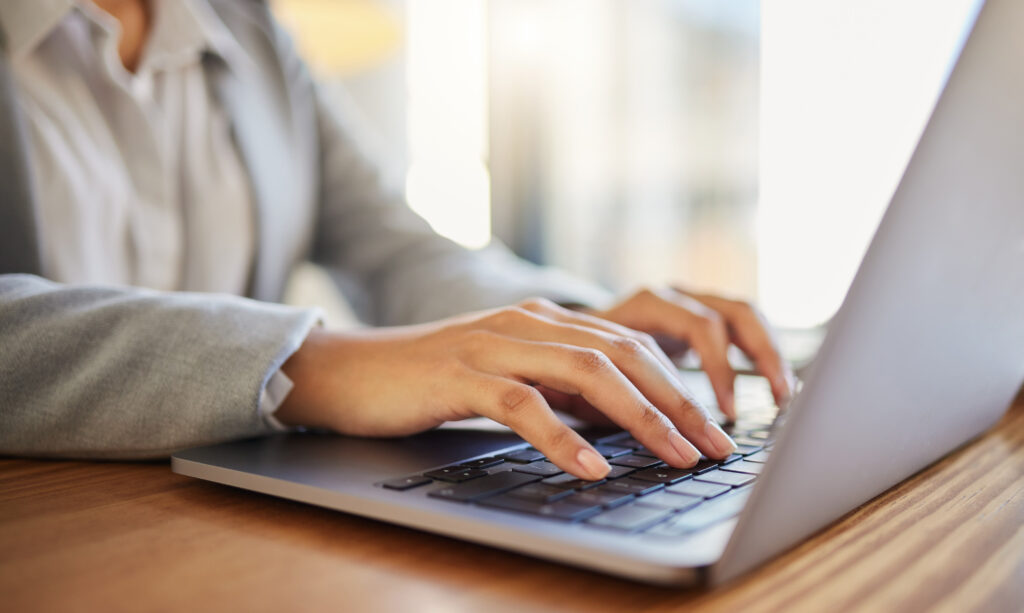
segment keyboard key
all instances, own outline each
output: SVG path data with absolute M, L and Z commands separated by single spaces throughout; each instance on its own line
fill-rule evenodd
M 744 415 L 733 427 L 732 429 L 737 435 L 753 431 L 770 430 L 775 420 L 768 416 L 761 417 Z
M 628 447 L 634 449 L 639 449 L 644 448 L 643 444 L 632 436 L 629 436 L 615 441 L 616 442 L 612 443 L 618 446 Z
M 725 493 L 731 490 L 731 486 L 691 480 L 668 486 L 667 491 L 674 494 L 707 498 L 711 498 Z
M 573 494 L 573 490 L 568 490 L 539 482 L 533 482 L 508 491 L 507 495 L 522 498 L 540 501 L 541 502 L 552 502 L 564 498 Z
M 643 506 L 650 506 L 678 511 L 692 508 L 703 502 L 703 498 L 670 493 L 666 491 L 659 491 L 636 499 L 635 504 Z
M 580 504 L 586 506 L 598 505 L 607 508 L 612 508 L 633 500 L 636 497 L 631 493 L 612 490 L 607 490 L 603 488 L 595 488 L 581 492 L 575 492 L 565 501 L 575 504 Z
M 631 504 L 606 511 L 587 520 L 589 524 L 631 532 L 643 529 L 660 521 L 673 513 L 670 509 L 640 506 L 636 504 Z
M 641 447 L 633 449 L 633 454 L 635 455 L 653 458 L 658 458 L 657 454 L 645 447 Z
M 505 461 L 496 457 L 488 457 L 486 458 L 482 458 L 461 463 L 462 467 L 482 469 L 498 465 Z
M 609 482 L 602 488 L 606 490 L 633 494 L 638 496 L 653 492 L 664 487 L 664 485 L 660 483 L 641 481 L 629 477 Z
M 498 495 L 478 502 L 482 506 L 493 507 L 497 508 L 570 521 L 578 521 L 596 514 L 601 510 L 601 506 L 583 506 L 562 501 L 548 503 L 505 495 Z
M 513 470 L 526 473 L 547 477 L 557 475 L 564 472 L 555 465 L 546 461 L 540 461 L 514 467 Z
M 737 449 L 735 453 L 745 456 L 758 453 L 762 450 L 762 445 L 749 445 L 741 444 L 737 443 Z
M 769 451 L 765 450 L 761 450 L 754 453 L 750 455 L 746 456 L 745 460 L 749 462 L 762 463 L 766 463 L 768 459 Z
M 760 473 L 764 465 L 763 463 L 751 462 L 743 460 L 745 461 L 736 462 L 723 467 L 723 470 L 741 473 L 752 474 L 756 475 Z
M 716 470 L 695 477 L 695 480 L 733 486 L 737 487 L 748 484 L 755 480 L 755 475 L 753 475 L 723 470 Z
M 432 478 L 417 475 L 415 476 L 393 479 L 381 483 L 382 486 L 389 489 L 400 490 L 406 490 L 421 486 L 433 482 Z
M 594 445 L 595 450 L 605 458 L 610 459 L 629 454 L 632 450 L 630 448 L 612 445 L 602 444 Z
M 613 444 L 617 446 L 629 446 L 622 443 L 619 441 L 631 439 L 632 437 L 629 432 L 621 431 L 620 432 L 595 439 L 593 442 L 597 444 Z
M 504 471 L 461 483 L 453 484 L 430 492 L 429 496 L 463 502 L 488 497 L 540 479 L 538 476 L 512 471 Z
M 631 475 L 632 478 L 642 480 L 667 484 L 676 483 L 692 477 L 693 473 L 688 469 L 680 469 L 668 467 L 657 467 L 641 470 L 636 472 Z
M 566 489 L 584 490 L 604 484 L 606 480 L 592 481 L 579 479 L 568 473 L 563 474 L 548 478 L 544 480 L 544 484 L 554 485 Z
M 451 466 L 426 472 L 423 476 L 435 479 L 456 483 L 485 476 L 488 474 L 485 470 L 467 468 L 460 466 Z
M 723 460 L 719 461 L 719 465 L 726 465 L 740 460 L 744 457 L 740 454 L 734 453 L 729 456 Z
M 676 517 L 671 517 L 667 520 L 659 523 L 644 531 L 644 534 L 660 538 L 676 538 L 689 533 L 691 531 L 685 526 L 678 526 Z
M 736 436 L 732 438 L 738 446 L 745 447 L 754 447 L 758 449 L 762 448 L 765 444 L 765 441 L 756 439 L 746 436 Z
M 720 462 L 703 456 L 701 458 L 695 466 L 688 469 L 691 472 L 695 474 L 702 474 L 713 470 L 717 468 Z
M 640 456 L 631 454 L 610 459 L 609 463 L 613 465 L 624 466 L 635 468 L 645 468 L 656 465 L 661 463 L 659 459 Z
M 544 459 L 546 458 L 542 453 L 532 448 L 527 448 L 501 454 L 497 457 L 510 462 L 521 463 L 528 463 Z
M 608 474 L 605 479 L 617 479 L 635 472 L 636 469 L 632 468 L 628 466 L 620 466 L 612 465 Z
M 746 501 L 746 495 L 734 494 L 704 502 L 698 507 L 675 515 L 663 524 L 657 525 L 646 533 L 658 536 L 677 536 L 705 528 L 734 517 L 738 515 Z
M 709 501 L 689 511 L 683 512 L 672 518 L 671 522 L 678 531 L 688 532 L 702 529 L 717 523 L 731 518 L 739 514 L 746 502 L 748 496 L 739 494 L 727 496 Z

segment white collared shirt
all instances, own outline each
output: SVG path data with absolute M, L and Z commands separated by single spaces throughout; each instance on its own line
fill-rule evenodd
M 14 78 L 18 87 L 31 147 L 30 159 L 38 208 L 43 275 L 58 282 L 127 285 L 164 290 L 246 293 L 255 247 L 254 212 L 248 179 L 231 136 L 230 123 L 209 90 L 202 64 L 203 53 L 214 53 L 231 63 L 222 51 L 234 39 L 206 4 L 192 0 L 156 0 L 150 34 L 135 74 L 125 69 L 117 53 L 120 23 L 88 1 L 30 0 L 0 3 Z
M 1 0 L 0 19 L 30 143 L 30 167 L 37 201 L 43 276 L 62 283 L 139 286 L 162 290 L 246 294 L 256 245 L 255 214 L 249 179 L 232 137 L 230 123 L 209 87 L 202 64 L 205 53 L 217 55 L 229 65 L 247 59 L 232 34 L 202 0 L 154 0 L 150 34 L 135 74 L 125 69 L 117 52 L 120 23 L 87 0 Z M 272 416 L 293 385 L 279 370 L 261 393 L 259 411 L 273 426 L 282 427 Z

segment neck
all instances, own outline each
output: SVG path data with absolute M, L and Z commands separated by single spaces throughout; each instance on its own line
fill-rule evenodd
M 117 19 L 121 26 L 122 33 L 118 45 L 119 56 L 126 69 L 133 72 L 137 69 L 150 30 L 151 20 L 151 8 L 148 0 L 93 0 L 94 5 Z

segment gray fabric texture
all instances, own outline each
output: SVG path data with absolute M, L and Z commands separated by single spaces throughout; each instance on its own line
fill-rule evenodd
M 300 344 L 316 320 L 316 312 L 277 305 L 293 267 L 308 259 L 324 265 L 347 288 L 357 288 L 356 309 L 370 324 L 391 325 L 428 321 L 466 311 L 511 304 L 528 296 L 544 296 L 563 302 L 598 304 L 608 301 L 607 291 L 560 272 L 536 267 L 518 260 L 499 245 L 483 252 L 470 252 L 435 234 L 382 179 L 346 114 L 327 104 L 305 66 L 263 2 L 251 0 L 209 0 L 252 61 L 231 69 L 211 55 L 204 65 L 212 87 L 232 122 L 233 132 L 253 187 L 259 239 L 248 298 L 221 295 L 153 292 L 137 288 L 61 286 L 40 278 L 33 202 L 18 106 L 4 57 L 0 61 L 0 453 L 41 456 L 127 458 L 161 457 L 178 448 L 270 432 L 257 413 L 258 398 L 267 380 Z
M 316 312 L 225 295 L 173 293 L 103 287 L 63 286 L 29 275 L 1 275 L 0 280 L 0 389 L 3 393 L 0 446 L 5 453 L 85 457 L 158 457 L 180 447 L 271 432 L 255 409 L 266 380 L 300 344 L 317 320 Z

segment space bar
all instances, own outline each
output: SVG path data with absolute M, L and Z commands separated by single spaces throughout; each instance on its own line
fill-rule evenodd
M 492 495 L 497 494 L 534 481 L 540 480 L 541 476 L 511 471 L 506 471 L 493 474 L 468 481 L 440 488 L 429 493 L 429 496 L 463 502 L 480 499 Z

